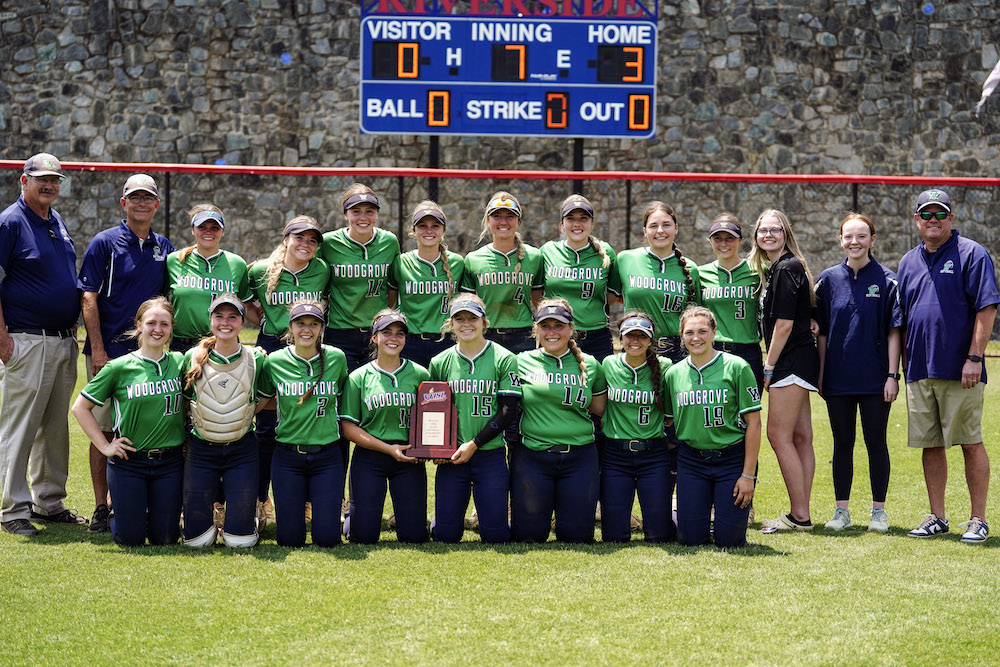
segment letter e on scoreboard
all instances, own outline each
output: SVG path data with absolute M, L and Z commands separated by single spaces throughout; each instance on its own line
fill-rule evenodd
M 427 125 L 431 127 L 450 127 L 450 91 L 446 90 L 429 90 L 427 94 Z
M 651 103 L 650 94 L 629 94 L 628 99 L 628 130 L 647 131 L 651 128 Z

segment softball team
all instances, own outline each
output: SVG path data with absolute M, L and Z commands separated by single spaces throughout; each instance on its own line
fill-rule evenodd
M 311 502 L 312 542 L 319 546 L 332 546 L 340 543 L 340 514 L 345 478 L 343 458 L 337 443 L 340 437 L 340 420 L 339 407 L 347 379 L 346 359 L 342 351 L 322 344 L 324 322 L 323 305 L 318 301 L 300 300 L 295 302 L 288 315 L 288 338 L 291 345 L 266 356 L 262 372 L 264 393 L 274 395 L 279 418 L 276 432 L 277 444 L 271 464 L 277 520 L 277 544 L 285 546 L 303 546 L 306 538 L 305 508 L 307 500 Z
M 450 382 L 458 415 L 458 449 L 449 461 L 439 461 L 435 479 L 435 517 L 432 529 L 433 539 L 444 542 L 459 542 L 463 532 L 463 517 L 471 496 L 475 500 L 480 536 L 485 543 L 502 543 L 509 540 L 508 509 L 509 474 L 502 431 L 514 420 L 518 401 L 522 394 L 516 357 L 500 345 L 486 339 L 484 334 L 489 322 L 482 299 L 470 294 L 463 294 L 452 301 L 449 311 L 450 317 L 444 328 L 454 337 L 457 344 L 438 355 L 430 362 L 430 379 Z
M 387 485 L 392 499 L 396 522 L 397 538 L 402 542 L 419 543 L 427 540 L 427 480 L 425 464 L 407 455 L 411 409 L 419 383 L 429 378 L 427 369 L 401 357 L 408 330 L 406 318 L 396 311 L 385 309 L 376 314 L 371 325 L 371 341 L 375 348 L 375 358 L 351 373 L 343 396 L 342 425 L 344 436 L 356 444 L 350 466 L 350 512 L 344 526 L 347 537 L 352 542 L 368 544 L 378 542 Z
M 143 302 L 137 310 L 133 335 L 138 338 L 138 350 L 113 359 L 86 385 L 72 407 L 73 414 L 90 440 L 108 460 L 108 483 L 115 505 L 110 527 L 115 542 L 124 546 L 141 546 L 148 540 L 153 546 L 177 543 L 182 502 L 184 412 L 181 394 L 181 354 L 169 351 L 174 311 L 168 300 L 159 297 Z M 92 413 L 95 407 L 110 405 L 114 418 L 114 437 L 109 441 Z
M 664 432 L 665 400 L 664 378 L 671 361 L 656 354 L 652 346 L 655 338 L 652 318 L 647 314 L 632 310 L 618 323 L 623 352 L 604 358 L 602 366 L 608 390 L 606 407 L 603 415 L 604 447 L 601 462 L 601 477 L 602 539 L 606 542 L 624 542 L 630 539 L 630 518 L 634 499 L 637 493 L 642 511 L 645 540 L 649 542 L 662 542 L 674 539 L 676 531 L 671 515 L 672 476 L 667 443 Z
M 690 307 L 681 317 L 682 338 L 690 356 L 667 370 L 666 381 L 669 404 L 667 415 L 675 421 L 681 445 L 678 455 L 677 484 L 677 516 L 678 540 L 685 545 L 705 545 L 713 536 L 715 545 L 722 548 L 745 546 L 749 505 L 753 497 L 761 432 L 760 393 L 748 363 L 736 356 L 713 348 L 717 324 L 711 311 L 703 307 Z
M 419 203 L 411 215 L 412 229 L 410 236 L 416 240 L 417 248 L 401 255 L 394 267 L 393 282 L 399 289 L 399 310 L 406 316 L 410 329 L 403 354 L 405 358 L 427 367 L 433 357 L 453 344 L 441 332 L 442 322 L 448 315 L 448 305 L 463 277 L 465 264 L 462 256 L 448 250 L 444 240 L 447 222 L 444 212 L 434 201 L 426 200 Z
M 834 515 L 826 525 L 828 529 L 841 530 L 852 525 L 848 507 L 853 477 L 853 455 L 856 433 L 856 419 L 859 411 L 868 458 L 873 502 L 868 530 L 885 533 L 889 527 L 885 504 L 890 472 L 890 465 L 886 434 L 890 408 L 899 391 L 902 315 L 895 274 L 877 262 L 872 255 L 876 229 L 870 219 L 852 212 L 840 224 L 840 244 L 847 256 L 844 262 L 821 273 L 816 283 L 816 311 L 820 329 L 818 347 L 820 363 L 819 386 L 827 405 L 833 437 L 833 455 L 832 466 L 836 504 Z

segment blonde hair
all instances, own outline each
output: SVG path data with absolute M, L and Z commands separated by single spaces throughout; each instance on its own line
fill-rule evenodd
M 301 405 L 314 394 L 315 390 L 322 379 L 325 368 L 325 356 L 322 341 L 322 328 L 320 337 L 314 341 L 314 347 L 320 358 L 320 366 L 319 373 L 316 379 L 295 405 Z M 291 305 L 291 309 L 299 305 L 309 305 L 317 307 L 322 311 L 325 305 L 319 301 L 311 299 L 297 299 Z M 283 338 L 287 344 L 294 345 L 294 338 L 291 331 L 292 322 L 289 322 L 289 326 L 288 330 Z M 322 321 L 319 317 L 315 319 L 319 319 L 322 326 Z
M 578 363 L 581 376 L 582 385 L 587 387 L 587 371 L 584 356 L 575 339 L 576 335 L 575 325 L 571 324 L 574 330 L 568 343 L 568 347 L 573 354 Z M 549 306 L 560 306 L 572 313 L 572 308 L 567 300 L 561 297 L 545 298 L 538 304 L 537 311 Z M 539 328 L 539 323 L 535 323 L 532 327 L 532 335 L 537 341 Z
M 519 231 L 515 230 L 514 237 L 517 253 L 518 261 L 514 269 L 514 274 L 519 273 L 522 262 L 525 256 L 525 251 L 521 235 Z M 489 201 L 499 198 L 505 198 L 513 200 L 517 205 L 520 212 L 518 216 L 519 222 L 518 228 L 522 219 L 523 211 L 519 201 L 510 193 L 506 191 L 498 191 L 489 197 Z M 477 241 L 481 243 L 490 233 L 489 224 L 488 203 L 481 220 L 482 229 Z
M 760 248 L 757 237 L 757 232 L 763 220 L 768 217 L 774 217 L 780 223 L 783 233 L 785 250 L 792 253 L 801 263 L 807 277 L 810 303 L 815 305 L 815 294 L 813 289 L 814 281 L 805 259 L 800 250 L 792 230 L 787 216 L 782 211 L 775 209 L 767 209 L 758 216 L 753 228 L 753 245 L 747 260 L 750 265 L 758 274 L 762 286 L 766 284 L 765 265 L 771 265 L 766 252 Z
M 207 361 L 212 350 L 214 350 L 217 340 L 216 336 L 211 335 L 201 339 L 195 347 L 191 357 L 189 369 L 185 375 L 185 382 L 184 389 L 189 389 L 193 382 L 199 379 L 203 373 L 203 366 Z M 235 293 L 229 295 L 235 297 Z M 242 342 L 239 347 L 242 349 Z
M 696 302 L 696 294 L 694 282 L 689 269 L 687 260 L 683 255 L 675 241 L 672 245 L 673 253 L 685 277 L 686 297 L 686 304 L 692 304 Z M 649 219 L 655 212 L 659 211 L 665 213 L 671 217 L 675 225 L 679 227 L 678 219 L 673 208 L 667 204 L 661 201 L 654 200 L 648 203 L 644 208 L 642 214 L 642 226 L 644 231 Z
M 276 288 L 280 278 L 281 273 L 285 266 L 288 241 L 289 236 L 285 235 L 281 243 L 277 245 L 266 260 L 267 268 L 262 277 L 262 284 L 266 285 L 265 294 L 272 294 Z M 293 223 L 304 221 L 319 225 L 313 217 L 305 215 L 299 215 L 290 220 L 285 226 L 286 228 Z
M 218 213 L 224 217 L 222 210 L 216 206 L 210 203 L 202 203 L 194 206 L 189 210 L 187 215 L 192 220 L 196 214 L 203 211 L 213 211 Z M 196 248 L 196 245 L 192 245 L 179 250 L 178 259 L 182 265 L 185 261 Z
M 484 301 L 478 295 L 471 293 L 463 293 L 451 299 L 448 304 L 448 313 L 456 302 L 463 301 L 470 301 L 475 303 L 482 307 L 485 313 L 486 307 Z M 445 318 L 440 330 L 442 334 L 454 334 L 454 330 L 452 322 L 452 318 L 450 315 Z M 484 330 L 489 328 L 490 324 L 488 316 L 482 315 Z
M 454 292 L 454 280 L 447 254 L 448 248 L 443 235 L 438 247 L 439 255 L 441 259 L 443 267 L 448 278 L 448 298 L 450 299 Z M 419 202 L 411 214 L 411 218 L 419 211 L 427 209 L 436 210 L 444 215 L 443 209 L 435 202 L 429 199 Z M 413 228 L 409 234 L 410 238 L 416 238 L 416 234 L 413 230 L 420 221 L 418 220 L 413 223 Z
M 371 349 L 370 358 L 374 359 L 377 358 L 378 350 L 375 338 L 377 334 L 374 330 L 375 325 L 380 318 L 388 314 L 394 314 L 399 315 L 405 322 L 409 322 L 404 314 L 391 308 L 384 308 L 375 314 L 372 319 L 371 327 L 372 331 L 370 341 L 370 345 Z
M 175 310 L 173 305 L 169 300 L 162 296 L 158 296 L 144 301 L 138 308 L 134 320 L 134 328 L 125 333 L 125 337 L 138 339 L 140 345 L 142 344 L 141 325 L 143 319 L 148 311 L 156 308 L 160 308 L 167 312 L 170 316 L 171 324 L 171 332 L 167 337 L 164 343 L 164 347 L 168 349 L 171 341 L 173 333 L 172 328 L 175 316 Z
M 610 264 L 610 259 L 603 247 L 600 239 L 592 235 L 588 235 L 588 242 L 591 246 L 602 258 L 602 268 L 607 269 Z M 587 198 L 579 194 L 575 194 L 564 199 L 560 206 L 560 210 L 572 201 L 582 201 L 593 208 L 593 206 Z M 595 219 L 590 215 L 592 221 Z

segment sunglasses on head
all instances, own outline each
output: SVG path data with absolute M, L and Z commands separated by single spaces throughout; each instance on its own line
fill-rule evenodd
M 921 219 L 925 221 L 929 221 L 932 219 L 936 219 L 942 221 L 947 218 L 950 214 L 949 212 L 945 211 L 929 212 L 931 211 L 920 211 L 918 214 Z

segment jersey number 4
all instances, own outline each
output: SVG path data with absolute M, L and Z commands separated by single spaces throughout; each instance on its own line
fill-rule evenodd
M 572 406 L 575 402 L 582 408 L 586 408 L 586 397 L 584 389 L 579 387 L 576 388 L 569 386 L 565 387 L 565 395 L 562 404 L 568 406 Z M 572 395 L 575 388 L 576 392 L 575 399 Z

